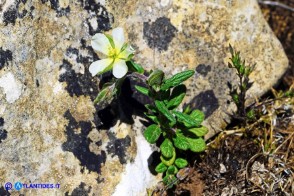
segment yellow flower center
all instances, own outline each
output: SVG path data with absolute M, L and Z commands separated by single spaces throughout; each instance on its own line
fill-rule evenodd
M 108 53 L 108 55 L 109 57 L 114 59 L 117 58 L 118 54 L 119 56 L 119 51 L 115 48 L 110 47 Z

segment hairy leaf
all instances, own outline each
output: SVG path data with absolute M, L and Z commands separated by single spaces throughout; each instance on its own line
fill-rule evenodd
M 161 101 L 156 100 L 155 103 L 156 106 L 159 111 L 170 121 L 172 125 L 171 126 L 175 124 L 176 123 L 176 119 L 175 118 L 170 112 L 163 102 Z
M 147 82 L 150 86 L 157 85 L 161 85 L 164 75 L 164 72 L 160 70 L 156 70 L 152 72 L 149 77 L 147 81 Z
M 188 141 L 190 145 L 190 150 L 194 152 L 201 152 L 205 150 L 206 146 L 204 139 L 200 138 L 195 139 L 189 138 L 187 138 Z
M 113 91 L 114 87 L 113 85 L 109 86 L 108 86 L 101 90 L 98 94 L 94 101 L 94 105 L 95 104 L 105 101 L 110 100 L 112 100 L 114 93 Z
M 130 60 L 131 61 L 127 61 L 126 63 L 130 71 L 139 72 L 137 73 L 143 74 L 144 72 L 144 71 L 143 67 L 139 64 L 135 63 L 134 61 Z M 132 57 L 127 57 L 130 58 Z
M 194 133 L 196 136 L 201 137 L 208 133 L 208 129 L 206 127 L 202 126 L 201 127 L 193 128 L 188 129 L 188 131 Z
M 182 168 L 186 167 L 188 165 L 188 161 L 185 159 L 181 158 L 177 158 L 175 161 L 175 165 L 179 168 L 181 169 Z
M 178 170 L 174 165 L 170 165 L 172 166 L 169 166 L 166 173 L 169 175 L 172 175 L 177 173 L 178 171 Z
M 176 158 L 176 153 L 174 149 L 173 154 L 171 158 L 167 158 L 163 156 L 160 156 L 160 160 L 166 165 L 169 166 L 173 164 Z
M 173 144 L 167 137 L 160 146 L 160 149 L 163 156 L 167 158 L 171 158 L 173 155 L 173 153 L 175 150 L 173 146 Z
M 157 116 L 153 115 L 154 114 L 149 114 L 145 112 L 145 114 L 144 112 L 145 116 L 149 118 L 154 122 L 158 124 L 159 124 L 159 120 L 158 120 Z
M 177 147 L 179 149 L 184 150 L 188 150 L 190 146 L 189 142 L 187 141 L 186 137 L 182 136 L 184 135 L 177 134 L 176 137 L 173 138 L 174 143 L 175 147 Z
M 154 124 L 150 125 L 149 128 L 148 126 L 144 132 L 144 136 L 148 142 L 152 144 L 156 142 L 160 136 L 161 134 L 161 130 L 159 126 Z
M 149 90 L 147 88 L 140 86 L 135 85 L 136 90 L 143 94 L 147 96 L 149 96 Z
M 194 75 L 195 71 L 193 70 L 188 70 L 186 71 L 181 72 L 177 74 L 176 74 L 170 78 L 164 81 L 164 83 L 161 87 L 161 90 L 167 90 L 169 88 L 176 86 L 180 84 L 189 78 Z
M 167 108 L 172 109 L 173 109 L 180 105 L 184 98 L 186 93 L 186 89 L 185 85 L 181 85 L 177 86 L 173 89 L 170 100 L 169 101 L 167 104 Z
M 156 166 L 155 171 L 158 173 L 162 173 L 166 171 L 167 170 L 167 166 L 165 164 L 161 162 L 162 163 L 160 163 Z
M 196 121 L 199 126 L 203 121 L 205 117 L 204 113 L 202 111 L 198 110 L 193 110 L 191 114 L 190 113 L 190 117 L 194 119 L 194 121 Z
M 173 111 L 173 112 L 176 116 L 178 119 L 178 121 L 182 122 L 185 126 L 189 128 L 192 127 L 198 126 L 200 125 L 198 121 L 186 114 L 176 111 Z
M 177 177 L 176 179 L 175 175 L 166 175 L 163 179 L 164 184 L 168 186 L 167 187 L 168 189 L 172 188 L 175 183 L 177 182 Z
M 154 113 L 158 112 L 157 111 L 157 108 L 153 105 L 149 104 L 145 104 L 145 107 L 150 111 Z

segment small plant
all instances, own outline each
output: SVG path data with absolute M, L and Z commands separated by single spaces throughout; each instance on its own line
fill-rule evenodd
M 154 144 L 158 141 L 160 143 L 161 161 L 154 169 L 159 173 L 164 173 L 163 183 L 169 188 L 178 180 L 177 175 L 179 170 L 188 166 L 188 161 L 184 158 L 178 155 L 185 151 L 200 152 L 205 151 L 206 145 L 203 136 L 208 132 L 207 128 L 201 125 L 204 119 L 204 113 L 198 110 L 191 110 L 188 106 L 182 113 L 179 108 L 186 94 L 186 86 L 182 83 L 194 75 L 194 70 L 189 70 L 178 73 L 170 77 L 166 77 L 163 71 L 159 70 L 152 70 L 148 78 L 143 74 L 145 71 L 142 66 L 134 62 L 132 59 L 134 52 L 128 44 L 124 43 L 123 30 L 120 28 L 113 30 L 113 36 L 102 34 L 96 34 L 93 38 L 91 43 L 94 49 L 105 54 L 108 58 L 92 63 L 89 69 L 93 76 L 113 69 L 113 74 L 117 79 L 105 84 L 100 91 L 94 103 L 100 103 L 109 104 L 113 98 L 119 94 L 121 85 L 126 77 L 133 77 L 142 81 L 145 86 L 135 86 L 136 90 L 149 97 L 153 103 L 145 105 L 148 111 L 144 114 L 153 122 L 148 126 L 144 132 L 144 136 L 150 144 Z
M 240 52 L 238 51 L 236 52 L 231 45 L 229 45 L 231 56 L 230 61 L 231 59 L 231 64 L 229 61 L 228 66 L 228 67 L 236 70 L 239 81 L 238 85 L 237 87 L 233 87 L 231 83 L 227 83 L 230 89 L 230 94 L 234 103 L 236 104 L 237 108 L 237 118 L 241 119 L 246 122 L 248 118 L 249 119 L 253 119 L 254 117 L 254 111 L 252 110 L 246 111 L 245 103 L 246 99 L 246 92 L 252 85 L 254 83 L 249 81 L 249 77 L 252 72 L 254 69 L 256 64 L 255 64 L 251 66 L 246 66 L 245 64 L 245 60 L 242 60 L 240 56 Z
M 154 144 L 162 135 L 163 139 L 160 145 L 161 157 L 160 155 L 161 162 L 155 168 L 156 172 L 161 173 L 165 173 L 165 178 L 164 176 L 163 181 L 167 186 L 177 179 L 176 176 L 179 170 L 187 166 L 188 162 L 187 160 L 178 156 L 178 152 L 190 150 L 194 152 L 201 152 L 205 150 L 206 145 L 204 140 L 202 137 L 208 132 L 207 128 L 201 125 L 202 121 L 204 120 L 204 116 L 203 112 L 196 110 L 191 111 L 188 107 L 184 112 L 181 112 L 177 109 L 184 99 L 186 92 L 186 87 L 183 82 L 194 75 L 194 71 L 190 70 L 181 72 L 167 79 L 161 70 L 154 70 L 147 79 L 147 88 L 136 86 L 137 90 L 152 99 L 153 104 L 144 105 L 148 110 L 148 112 L 144 114 L 154 123 L 147 127 L 144 133 L 145 138 L 149 143 Z

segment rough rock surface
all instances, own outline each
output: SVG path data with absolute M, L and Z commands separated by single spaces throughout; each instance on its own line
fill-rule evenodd
M 217 1 L 161 0 L 140 1 L 126 0 L 40 0 L 8 0 L 0 2 L 0 155 L 0 194 L 5 193 L 4 184 L 8 182 L 37 183 L 60 183 L 60 189 L 21 189 L 20 193 L 37 195 L 136 195 L 145 193 L 145 188 L 157 182 L 156 178 L 148 170 L 147 160 L 151 153 L 151 148 L 142 137 L 143 126 L 138 118 L 132 123 L 120 123 L 118 106 L 123 104 L 117 102 L 114 106 L 103 109 L 93 106 L 92 102 L 98 92 L 97 86 L 99 82 L 99 77 L 92 78 L 88 70 L 89 64 L 99 58 L 90 46 L 90 37 L 96 33 L 107 31 L 116 26 L 123 26 L 126 30 L 126 35 L 137 51 L 136 60 L 148 69 L 162 68 L 169 74 L 188 69 L 196 69 L 195 77 L 186 84 L 190 90 L 186 102 L 204 111 L 207 117 L 206 122 L 210 129 L 209 137 L 219 131 L 229 119 L 225 113 L 235 110 L 233 104 L 229 103 L 228 90 L 226 84 L 228 80 L 236 83 L 234 74 L 226 65 L 229 56 L 228 49 L 229 42 L 240 51 L 249 63 L 258 63 L 252 78 L 254 85 L 250 90 L 250 97 L 260 96 L 277 82 L 286 69 L 288 62 L 281 46 L 265 22 L 255 1 L 251 0 L 245 1 L 221 0 Z M 129 110 L 128 116 L 133 115 Z M 11 191 L 16 194 L 16 190 Z

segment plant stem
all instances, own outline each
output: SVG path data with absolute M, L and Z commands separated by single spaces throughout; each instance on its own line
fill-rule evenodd
M 240 103 L 239 107 L 240 111 L 239 110 L 240 116 L 246 116 L 245 105 L 245 99 L 246 93 L 246 89 L 243 89 L 243 76 L 240 72 L 239 74 L 240 84 L 240 98 L 239 103 Z

